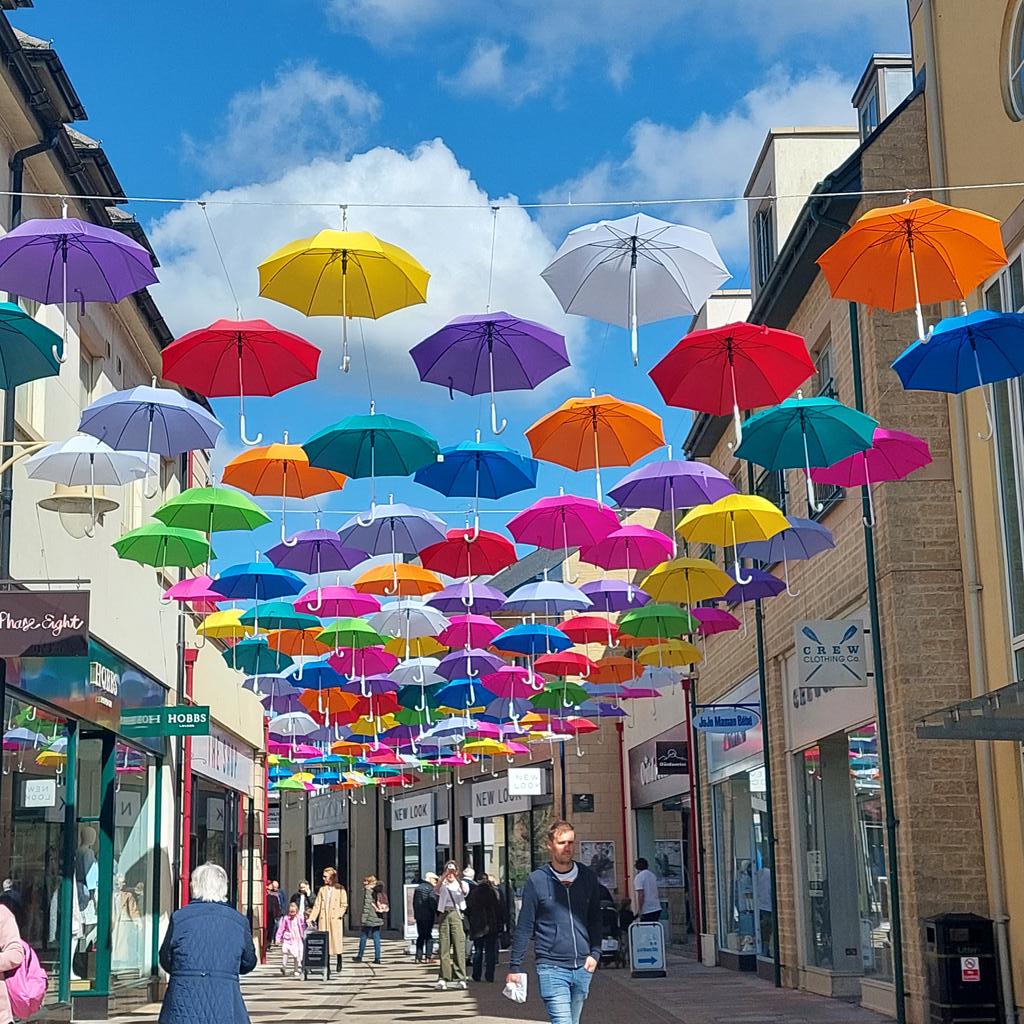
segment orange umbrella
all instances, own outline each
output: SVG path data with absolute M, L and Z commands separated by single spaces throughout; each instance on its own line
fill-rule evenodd
M 285 441 L 247 450 L 228 462 L 224 468 L 222 482 L 256 496 L 281 494 L 282 508 L 281 541 L 286 541 L 285 511 L 287 498 L 307 498 L 333 491 L 341 490 L 348 479 L 343 474 L 311 466 L 304 450 L 300 445 L 289 444 L 285 433 Z
M 920 339 L 925 337 L 921 304 L 960 299 L 1007 262 L 999 221 L 971 210 L 949 206 L 924 198 L 894 206 L 876 208 L 862 215 L 852 227 L 817 259 L 834 296 L 894 312 L 914 306 Z
M 571 398 L 556 410 L 537 421 L 526 433 L 534 457 L 574 470 L 596 469 L 597 501 L 602 502 L 601 466 L 630 466 L 639 459 L 665 444 L 661 418 L 643 406 L 619 400 L 609 395 L 598 396 L 592 388 L 590 398 Z
M 339 740 L 332 743 L 330 749 L 332 754 L 343 756 L 359 756 L 366 750 L 369 744 L 361 744 L 346 740 Z
M 305 690 L 298 696 L 299 703 L 314 715 L 322 715 L 326 721 L 337 723 L 340 717 L 354 712 L 357 708 L 359 700 L 358 696 L 337 688 L 330 688 L 322 690 Z M 333 751 L 338 754 L 342 751 Z
M 282 653 L 292 656 L 301 656 L 320 655 L 328 653 L 333 648 L 320 642 L 316 639 L 321 631 L 320 626 L 310 629 L 284 629 L 272 630 L 266 634 L 268 644 L 274 649 Z
M 589 682 L 599 684 L 610 684 L 627 682 L 638 677 L 642 672 L 642 666 L 637 665 L 632 659 L 624 656 L 612 656 L 601 658 L 596 664 L 596 668 L 591 671 Z M 620 639 L 629 639 L 620 635 Z
M 377 566 L 367 571 L 352 584 L 357 591 L 392 597 L 397 596 L 422 596 L 442 590 L 444 586 L 437 574 L 418 566 L 405 563 L 397 563 L 393 565 Z

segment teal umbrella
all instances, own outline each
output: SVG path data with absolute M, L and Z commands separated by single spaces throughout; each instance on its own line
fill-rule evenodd
M 407 420 L 376 414 L 372 402 L 370 415 L 350 416 L 317 433 L 302 446 L 312 466 L 342 473 L 353 478 L 371 478 L 371 516 L 366 525 L 373 521 L 372 511 L 375 507 L 375 481 L 378 476 L 408 476 L 436 461 L 440 453 L 438 442 L 417 425 Z
M 321 623 L 318 617 L 308 614 L 297 612 L 290 602 L 283 600 L 273 600 L 261 603 L 246 611 L 241 615 L 240 620 L 243 625 L 250 625 L 269 630 L 303 630 L 321 627 Z
M 746 421 L 743 428 L 743 440 L 736 452 L 736 457 L 746 459 L 772 472 L 797 467 L 805 470 L 809 506 L 815 511 L 822 511 L 823 506 L 817 503 L 810 473 L 811 467 L 830 466 L 843 459 L 871 448 L 878 420 L 827 397 L 804 398 L 800 396 L 758 413 Z
M 249 675 L 276 673 L 281 672 L 295 663 L 291 657 L 270 647 L 266 639 L 262 636 L 243 638 L 238 643 L 222 652 L 223 659 L 230 667 L 244 671 Z
M 8 302 L 0 302 L 0 389 L 13 389 L 18 385 L 47 377 L 58 375 L 63 353 L 63 342 L 60 336 L 31 317 L 18 305 Z

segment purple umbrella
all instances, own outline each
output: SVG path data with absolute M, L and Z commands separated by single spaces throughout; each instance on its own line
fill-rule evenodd
M 729 603 L 745 602 L 764 599 L 776 596 L 785 590 L 785 583 L 766 570 L 753 568 L 749 572 L 750 578 L 748 582 L 742 584 L 736 583 L 724 596 L 722 600 Z
M 358 692 L 360 696 L 365 697 L 397 692 L 400 685 L 384 673 L 353 680 L 339 688 L 349 692 Z
M 670 512 L 674 558 L 677 552 L 675 532 L 676 509 L 693 507 L 713 502 L 737 491 L 729 478 L 713 467 L 693 461 L 669 460 L 647 464 L 628 474 L 608 493 L 622 509 L 646 508 Z
M 702 636 L 708 636 L 735 630 L 740 627 L 740 621 L 727 610 L 710 607 L 695 607 L 690 609 L 692 616 L 699 621 L 699 631 Z
M 449 681 L 459 679 L 474 679 L 483 674 L 495 672 L 506 664 L 503 658 L 488 651 L 478 648 L 471 648 L 450 653 L 442 659 L 436 670 L 438 674 Z
M 649 595 L 639 588 L 624 581 L 608 579 L 584 583 L 580 589 L 592 601 L 594 610 L 599 610 L 607 613 L 618 612 L 641 607 L 651 600 Z
M 450 585 L 428 597 L 425 603 L 445 613 L 454 612 L 462 612 L 466 609 L 472 609 L 475 614 L 490 614 L 502 608 L 507 598 L 505 594 L 493 587 L 478 583 L 461 582 Z
M 117 302 L 128 295 L 157 282 L 152 256 L 146 248 L 122 232 L 66 216 L 68 205 L 64 202 L 62 218 L 29 220 L 17 226 L 0 239 L 0 288 L 48 304 L 61 301 L 63 311 L 63 352 L 58 354 L 54 345 L 54 357 L 61 363 L 66 361 L 68 295 L 81 304 L 87 301 Z
M 492 433 L 498 435 L 508 426 L 505 419 L 498 427 L 495 399 L 495 391 L 531 390 L 548 377 L 570 365 L 564 337 L 553 330 L 537 322 L 518 318 L 506 312 L 459 316 L 411 349 L 421 380 L 448 387 L 450 394 L 456 390 L 471 396 L 490 392 Z
M 417 555 L 424 547 L 446 540 L 446 525 L 439 517 L 425 510 L 398 503 L 390 503 L 377 506 L 369 523 L 357 516 L 348 520 L 340 529 L 338 535 L 342 544 L 363 551 L 368 555 L 389 554 Z
M 321 573 L 352 569 L 366 559 L 366 554 L 360 549 L 345 546 L 338 534 L 333 531 L 319 528 L 297 532 L 292 538 L 273 547 L 267 553 L 267 557 L 275 566 L 308 575 L 317 575 L 317 585 L 315 601 L 308 602 L 308 610 L 314 614 L 320 611 L 323 605 L 321 593 Z
M 791 526 L 765 541 L 746 542 L 737 546 L 739 556 L 752 558 L 768 565 L 782 561 L 784 565 L 785 591 L 791 596 L 798 596 L 799 592 L 793 591 L 790 586 L 788 564 L 790 560 L 804 560 L 835 547 L 835 541 L 831 532 L 821 524 L 813 520 L 796 517 L 787 517 Z

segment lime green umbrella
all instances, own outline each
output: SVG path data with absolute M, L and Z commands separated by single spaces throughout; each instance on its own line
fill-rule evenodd
M 317 637 L 318 642 L 337 648 L 347 648 L 360 649 L 377 646 L 381 646 L 386 642 L 386 638 L 382 636 L 364 620 L 360 618 L 342 618 L 332 623 L 320 632 Z
M 270 517 L 247 496 L 236 490 L 216 487 L 188 488 L 163 504 L 154 514 L 155 518 L 169 526 L 198 530 L 210 535 L 214 532 L 227 531 L 253 530 L 270 522 Z
M 677 637 L 697 631 L 699 624 L 690 614 L 678 606 L 653 602 L 628 612 L 618 621 L 619 633 L 630 637 L 665 639 Z
M 171 567 L 194 568 L 207 562 L 214 556 L 208 539 L 198 530 L 170 526 L 160 522 L 146 524 L 126 534 L 112 544 L 120 558 L 159 568 Z
M 581 686 L 571 683 L 557 683 L 548 686 L 542 691 L 529 699 L 535 708 L 546 710 L 557 710 L 562 708 L 581 705 L 590 699 L 590 695 Z

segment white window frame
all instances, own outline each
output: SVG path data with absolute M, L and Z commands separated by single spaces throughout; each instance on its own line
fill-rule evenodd
M 1017 120 L 1024 120 L 1024 0 L 1018 0 L 1010 25 L 1005 67 L 1007 85 L 1011 109 Z

